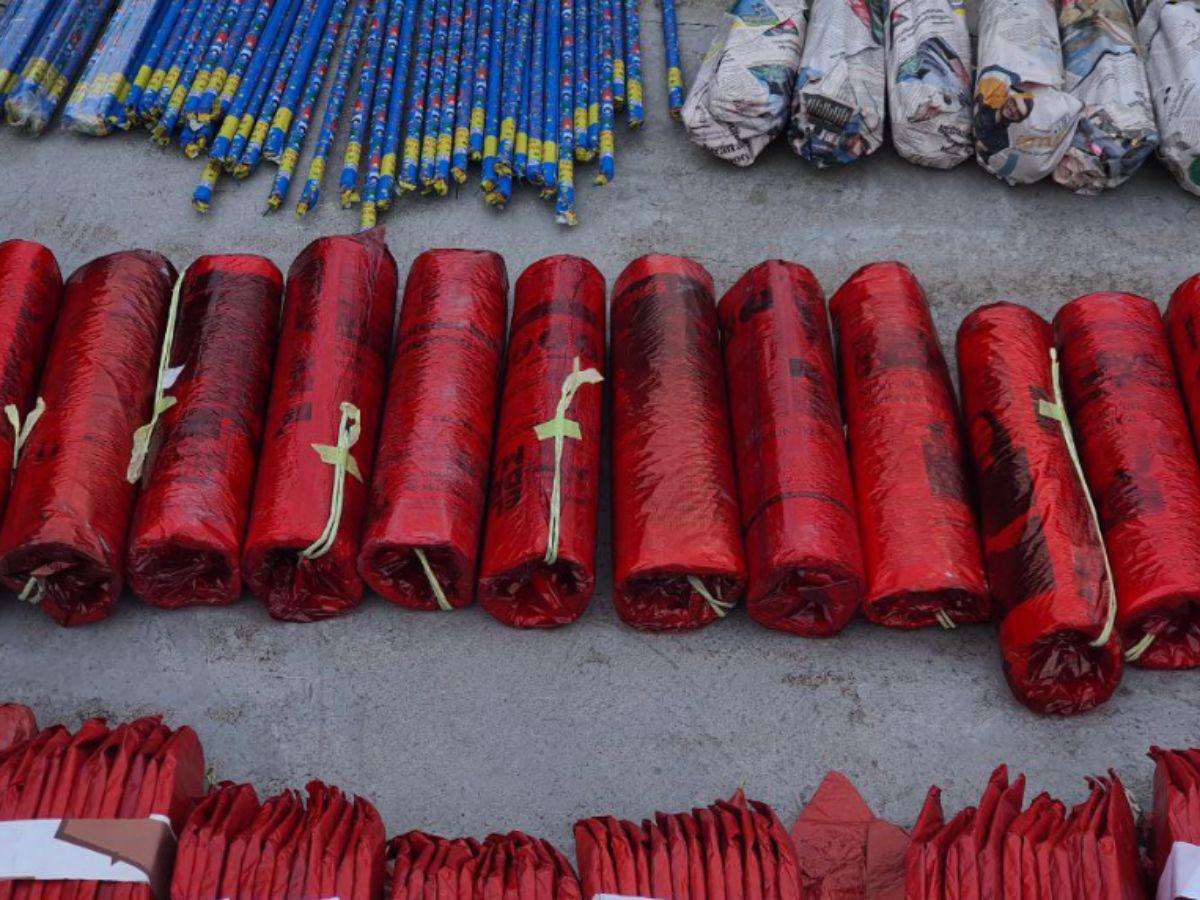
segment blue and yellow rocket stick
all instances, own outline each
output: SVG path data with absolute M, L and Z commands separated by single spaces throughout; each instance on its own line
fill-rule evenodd
M 344 155 L 339 183 L 340 203 L 343 208 L 348 208 L 359 200 L 358 187 L 358 173 L 361 161 L 364 141 L 368 138 L 372 112 L 376 78 L 382 49 L 389 5 L 387 0 L 375 0 L 369 21 L 347 146 Z
M 675 0 L 662 0 L 662 21 L 667 72 L 668 98 L 670 114 L 677 121 L 682 119 L 682 110 L 684 102 L 684 79 L 681 60 Z
M 532 33 L 533 0 L 518 0 L 510 10 L 510 14 L 516 9 L 516 23 L 512 33 L 512 44 L 511 51 L 506 50 L 503 106 L 497 150 L 496 171 L 498 175 L 511 175 L 513 171 L 514 147 L 517 129 L 518 113 L 522 98 Z
M 262 35 L 277 0 L 258 0 L 248 25 L 239 33 L 235 33 L 226 49 L 226 57 L 212 75 L 191 116 L 193 123 L 202 123 L 221 119 L 222 114 L 232 102 L 259 46 Z
M 313 17 L 310 21 L 298 55 L 289 77 L 287 85 L 276 110 L 263 145 L 263 156 L 270 161 L 281 164 L 287 141 L 299 104 L 310 81 L 319 55 L 328 46 L 328 52 L 332 54 L 332 45 L 327 43 L 335 0 L 321 0 Z M 338 0 L 340 9 L 344 12 L 346 3 Z M 341 27 L 339 18 L 335 31 Z
M 574 23 L 575 13 L 573 0 L 560 0 L 560 76 L 561 82 L 559 104 L 560 109 L 556 203 L 556 222 L 570 226 L 577 224 L 574 192 L 575 80 L 575 33 Z
M 492 64 L 490 69 L 487 92 L 487 113 L 484 132 L 483 155 L 481 165 L 481 187 L 485 195 L 495 191 L 498 173 L 496 168 L 501 112 L 501 99 L 505 80 L 509 68 L 514 65 L 514 51 L 516 24 L 520 0 L 497 0 L 497 21 L 493 22 Z
M 527 181 L 535 185 L 541 185 L 542 140 L 545 99 L 545 62 L 548 0 L 535 0 L 534 19 L 529 78 L 526 152 L 522 172 Z
M 431 60 L 435 37 L 439 29 L 440 20 L 444 17 L 448 20 L 448 7 L 444 0 L 421 0 L 416 26 L 416 55 L 412 65 L 412 78 L 407 107 L 403 103 L 404 97 L 397 98 L 398 103 L 393 106 L 401 111 L 405 123 L 402 156 L 398 166 L 398 183 L 401 190 L 412 191 L 418 187 L 422 132 L 426 109 Z
M 450 32 L 448 38 L 446 72 L 443 84 L 441 118 L 438 134 L 433 175 L 430 187 L 437 195 L 444 195 L 448 191 L 457 113 L 457 102 L 460 85 L 462 63 L 465 56 L 466 8 L 465 0 L 453 0 L 450 15 Z
M 472 112 L 475 77 L 476 51 L 480 13 L 479 0 L 466 0 L 464 12 L 464 30 L 463 37 L 464 53 L 459 78 L 451 156 L 450 175 L 458 183 L 465 183 L 469 161 L 470 121 Z
M 546 66 L 542 148 L 541 197 L 552 200 L 557 195 L 558 143 L 560 127 L 560 99 L 562 91 L 560 72 L 561 50 L 561 10 L 559 0 L 548 0 L 546 28 Z
M 643 124 L 644 120 L 642 71 L 641 66 L 640 21 L 638 13 L 638 0 L 627 0 L 624 10 L 626 38 L 625 47 L 627 56 L 626 87 L 627 118 L 629 127 L 637 127 Z
M 401 33 L 401 20 L 406 14 L 406 8 L 417 0 L 391 0 L 386 26 L 383 50 L 377 77 L 372 116 L 367 174 L 363 193 L 362 228 L 372 227 L 376 218 L 377 202 L 380 195 L 380 183 L 390 115 L 392 91 L 395 79 L 396 65 Z
M 577 161 L 589 161 L 594 155 L 594 148 L 590 145 L 588 137 L 588 108 L 590 101 L 590 41 L 589 37 L 590 15 L 590 0 L 576 0 L 574 14 L 575 39 L 574 44 L 574 62 L 575 90 L 573 115 L 574 135 L 574 156 Z
M 164 93 L 164 85 L 170 80 L 172 84 L 178 80 L 183 65 L 186 61 L 185 50 L 199 26 L 199 17 L 203 16 L 213 0 L 185 0 L 185 6 L 159 61 L 137 103 L 137 119 L 151 128 L 156 121 L 169 95 L 169 90 Z
M 480 12 L 476 50 L 476 58 L 471 109 L 469 120 L 468 159 L 474 161 L 482 160 L 486 123 L 487 96 L 489 89 L 496 23 L 503 20 L 502 12 L 504 0 L 480 0 Z M 502 63 L 497 59 L 497 71 Z
M 599 45 L 601 49 L 600 74 L 601 89 L 599 115 L 599 170 L 595 178 L 595 183 L 602 185 L 611 181 L 615 174 L 615 137 L 614 133 L 615 115 L 612 40 L 612 0 L 601 0 L 600 37 Z
M 425 115 L 420 145 L 421 149 L 418 179 L 422 191 L 445 194 L 445 185 L 439 192 L 435 185 L 437 147 L 441 131 L 441 121 L 446 73 L 449 33 L 451 29 L 451 14 L 449 0 L 437 0 L 437 11 L 435 15 L 435 27 L 429 63 L 429 72 Z

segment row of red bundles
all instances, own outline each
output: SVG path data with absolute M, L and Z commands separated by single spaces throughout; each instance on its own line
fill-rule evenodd
M 1200 895 L 1200 749 L 1167 750 L 1152 746 L 1150 754 L 1156 765 L 1153 786 L 1153 795 L 1151 860 L 1159 898 L 1191 900 Z
M 195 732 L 186 727 L 172 731 L 157 717 L 147 717 L 110 729 L 102 719 L 87 719 L 75 734 L 60 725 L 43 730 L 0 752 L 0 848 L 0 898 L 96 898 L 100 900 L 161 900 L 169 895 L 170 871 L 175 848 L 173 840 L 204 793 L 204 754 Z
M 1015 304 L 999 303 L 978 309 L 966 318 L 957 333 L 958 366 L 965 417 L 976 468 L 988 580 L 998 617 L 1005 675 L 1015 695 L 1029 707 L 1041 713 L 1070 714 L 1085 711 L 1107 700 L 1119 685 L 1123 664 L 1121 642 L 1113 627 L 1116 599 L 1094 509 L 1073 454 L 1071 435 L 1058 384 L 1058 365 L 1051 326 L 1034 312 Z
M 385 832 L 377 811 L 368 801 L 348 795 L 317 780 L 307 784 L 307 803 L 296 791 L 286 791 L 261 803 L 251 786 L 224 782 L 199 805 L 181 830 L 170 896 L 175 900 L 287 900 L 333 898 L 344 900 L 378 900 L 384 888 Z
M 946 823 L 937 786 L 931 789 L 913 831 L 906 855 L 906 895 L 909 900 L 1004 898 L 1008 900 L 1136 900 L 1145 896 L 1134 816 L 1126 790 L 1117 776 L 1089 779 L 1089 798 L 1068 812 L 1062 803 L 1042 793 L 1022 811 L 1025 784 L 1023 776 L 1010 783 L 1003 765 L 992 776 L 978 806 L 966 808 Z
M 740 789 L 730 801 L 719 801 L 706 808 L 673 815 L 660 813 L 640 825 L 606 816 L 581 820 L 574 825 L 579 871 L 585 899 L 603 895 L 684 900 L 800 900 L 802 895 L 795 852 L 788 834 L 770 807 L 757 801 L 748 802 Z
M 481 843 L 471 838 L 450 839 L 414 830 L 391 839 L 388 850 L 390 884 L 383 894 L 391 900 L 581 900 L 579 881 L 568 860 L 548 842 L 517 831 L 490 835 Z
M 635 260 L 621 273 L 614 287 L 611 328 L 613 396 L 612 457 L 615 606 L 620 617 L 631 626 L 651 630 L 674 631 L 698 628 L 726 615 L 742 593 L 746 571 L 739 515 L 717 313 L 711 276 L 698 264 L 682 257 L 651 255 Z

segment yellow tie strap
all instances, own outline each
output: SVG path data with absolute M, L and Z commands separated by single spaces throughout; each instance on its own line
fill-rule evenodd
M 15 404 L 7 404 L 4 408 L 4 414 L 14 431 L 14 442 L 12 456 L 12 474 L 15 474 L 21 452 L 32 430 L 47 408 L 44 399 L 39 396 L 36 400 L 35 407 L 28 415 L 24 423 L 21 422 L 19 410 Z
M 165 397 L 165 392 L 178 376 L 179 370 L 172 371 L 169 367 L 183 279 L 182 273 L 177 279 L 173 289 L 158 367 L 151 420 L 134 431 L 132 451 L 126 477 L 129 483 L 136 483 L 141 477 L 152 438 L 160 416 L 177 403 L 176 397 Z
M 432 592 L 439 608 L 444 611 L 452 611 L 453 607 L 448 600 L 423 550 L 414 546 L 413 551 L 418 560 L 429 583 Z
M 318 455 L 323 463 L 334 466 L 334 475 L 329 516 L 321 534 L 311 545 L 300 552 L 302 559 L 315 559 L 327 554 L 334 544 L 340 526 L 345 494 L 345 478 L 348 473 L 362 484 L 363 480 L 358 464 L 350 452 L 361 436 L 361 414 L 358 407 L 348 402 L 341 402 L 340 407 L 341 414 L 336 445 L 312 444 L 312 448 Z
M 734 606 L 733 602 L 725 601 L 709 591 L 701 579 L 693 575 L 688 575 L 687 579 L 689 584 L 696 592 L 700 594 L 718 617 L 724 618 Z

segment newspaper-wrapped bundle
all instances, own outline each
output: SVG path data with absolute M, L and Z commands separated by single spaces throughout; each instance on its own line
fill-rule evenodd
M 979 69 L 975 92 L 974 127 L 977 159 L 985 169 L 1010 184 L 1033 183 L 1052 173 L 1070 144 L 1083 104 L 1063 89 L 1065 79 L 1057 21 L 1052 0 L 985 0 L 980 18 Z
M 884 14 L 881 0 L 815 0 L 810 17 L 810 25 L 793 99 L 789 138 L 796 153 L 819 167 L 848 163 L 877 151 L 884 138 L 886 75 L 884 47 Z
M 1081 194 L 1091 194 L 1120 185 L 1142 165 L 1158 141 L 1144 64 L 1139 54 L 1135 23 L 1123 0 L 1060 0 L 1058 14 L 1065 70 L 1065 88 L 1084 105 L 1074 137 L 1053 175 L 1055 181 Z
M 952 168 L 968 158 L 972 151 L 971 128 L 971 43 L 963 0 L 894 0 L 890 7 L 887 26 L 887 75 L 889 111 L 892 127 L 892 142 L 897 152 L 910 162 L 942 169 Z
M 803 0 L 736 0 L 726 14 L 723 28 L 711 45 L 683 106 L 683 121 L 693 141 L 723 159 L 740 166 L 750 165 L 786 124 L 806 31 Z
M 1146 68 L 1160 139 L 1158 147 L 1159 156 L 1185 189 L 1200 196 L 1200 2 L 1196 0 L 1151 0 L 1138 22 L 1138 37 L 1145 54 Z

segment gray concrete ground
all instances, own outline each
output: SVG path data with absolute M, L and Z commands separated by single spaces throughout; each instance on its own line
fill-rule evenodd
M 1147 803 L 1151 768 L 1144 756 L 1149 744 L 1193 745 L 1200 741 L 1198 676 L 1130 671 L 1116 697 L 1099 712 L 1069 721 L 1036 718 L 1014 702 L 1002 678 L 994 633 L 988 628 L 898 633 L 858 623 L 834 641 L 805 641 L 760 629 L 740 611 L 696 635 L 642 635 L 620 625 L 611 607 L 608 524 L 604 524 L 598 594 L 582 621 L 555 633 L 518 633 L 499 626 L 477 609 L 449 615 L 405 613 L 373 598 L 348 619 L 303 626 L 276 624 L 250 599 L 231 609 L 160 613 L 128 598 L 110 621 L 70 632 L 10 598 L 0 605 L 0 696 L 33 704 L 46 722 L 99 714 L 121 718 L 156 710 L 198 729 L 217 774 L 273 790 L 318 776 L 373 798 L 392 832 L 414 827 L 480 835 L 491 829 L 526 828 L 570 847 L 569 826 L 580 815 L 609 812 L 635 818 L 728 795 L 740 783 L 790 817 L 830 767 L 849 772 L 880 812 L 908 824 L 930 782 L 943 784 L 950 807 L 976 800 L 990 768 L 1002 761 L 1030 775 L 1031 787 L 1077 801 L 1086 775 L 1116 766 Z M 809 264 L 830 293 L 863 262 L 896 257 L 911 265 L 928 290 L 947 349 L 964 312 L 993 298 L 1020 300 L 1047 314 L 1078 293 L 1120 287 L 1164 301 L 1177 283 L 1200 268 L 1200 206 L 1156 166 L 1105 198 L 1078 198 L 1051 184 L 1012 191 L 969 164 L 950 174 L 918 170 L 888 153 L 840 172 L 813 172 L 780 145 L 746 172 L 711 160 L 666 119 L 657 9 L 646 9 L 646 67 L 651 118 L 643 134 L 618 136 L 618 180 L 608 188 L 580 187 L 581 226 L 565 231 L 527 190 L 501 215 L 484 208 L 473 187 L 446 201 L 406 201 L 387 218 L 388 240 L 403 269 L 420 250 L 441 246 L 487 247 L 504 253 L 513 277 L 534 260 L 557 251 L 586 255 L 612 280 L 632 257 L 650 251 L 676 251 L 702 260 L 724 291 L 743 270 L 769 256 Z M 0 132 L 0 236 L 37 239 L 53 247 L 67 271 L 101 253 L 137 246 L 159 249 L 181 266 L 205 251 L 254 251 L 285 265 L 314 236 L 353 229 L 357 219 L 327 202 L 306 221 L 260 215 L 268 178 L 221 190 L 212 216 L 200 219 L 187 204 L 199 166 L 150 147 L 141 135 L 98 142 L 56 134 L 38 141 Z M 693 73 L 719 16 L 715 2 L 681 4 L 685 64 Z

